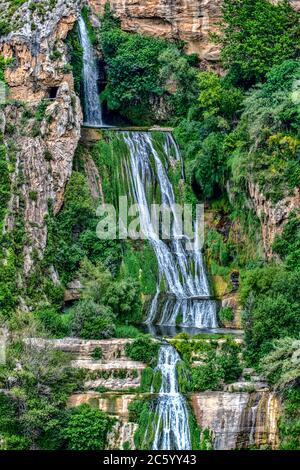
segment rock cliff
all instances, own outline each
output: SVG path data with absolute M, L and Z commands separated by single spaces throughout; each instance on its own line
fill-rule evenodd
M 0 54 L 11 61 L 5 72 L 5 77 L 9 91 L 9 100 L 2 110 L 2 128 L 7 148 L 13 141 L 15 148 L 15 169 L 11 176 L 12 191 L 6 223 L 6 230 L 12 230 L 22 211 L 26 238 L 24 249 L 24 270 L 26 275 L 30 272 L 35 258 L 41 258 L 47 242 L 47 227 L 45 222 L 49 201 L 53 201 L 54 214 L 61 208 L 66 184 L 71 174 L 73 157 L 80 135 L 82 116 L 80 103 L 74 92 L 73 78 L 68 64 L 65 40 L 68 32 L 73 26 L 79 11 L 79 1 L 75 0 L 69 1 L 60 0 L 49 4 L 45 1 L 39 2 L 39 9 L 33 10 L 29 1 L 24 3 L 15 11 L 10 19 L 13 30 L 0 38 Z M 43 100 L 41 108 L 36 107 Z

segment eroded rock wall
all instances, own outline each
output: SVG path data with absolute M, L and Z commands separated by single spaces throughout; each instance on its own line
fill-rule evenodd
M 39 2 L 44 8 L 42 15 L 41 10 L 31 11 L 30 2 L 26 2 L 15 12 L 24 20 L 15 23 L 20 27 L 6 36 L 0 38 L 0 54 L 11 61 L 5 72 L 5 77 L 9 91 L 7 103 L 3 108 L 2 116 L 4 140 L 8 147 L 13 140 L 15 147 L 15 169 L 11 176 L 12 184 L 12 193 L 6 221 L 6 230 L 12 230 L 21 210 L 25 228 L 24 271 L 26 275 L 30 272 L 36 259 L 41 259 L 47 242 L 47 227 L 45 219 L 49 204 L 52 200 L 54 213 L 58 212 L 62 206 L 65 188 L 71 174 L 73 157 L 80 135 L 82 115 L 79 99 L 74 92 L 74 84 L 67 57 L 67 47 L 65 41 L 68 31 L 72 29 L 80 9 L 80 0 L 59 0 L 52 5 L 45 1 Z M 36 122 L 37 103 L 47 99 L 44 115 Z M 25 120 L 25 113 L 33 115 Z
M 276 450 L 279 442 L 278 435 L 278 426 L 281 409 L 280 401 L 278 397 L 270 392 L 256 392 L 252 393 L 244 392 L 233 393 L 225 392 L 207 392 L 192 394 L 191 399 L 192 406 L 198 423 L 202 429 L 208 428 L 212 430 L 213 434 L 213 445 L 216 450 L 225 450 L 247 448 L 250 446 L 266 446 Z

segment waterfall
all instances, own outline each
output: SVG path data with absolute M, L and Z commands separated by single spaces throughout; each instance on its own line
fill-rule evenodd
M 187 450 L 191 449 L 191 440 L 189 426 L 189 420 L 188 411 L 185 399 L 180 393 L 178 383 L 176 365 L 179 360 L 180 362 L 180 357 L 175 348 L 168 344 L 163 344 L 159 351 L 158 365 L 155 370 L 161 372 L 162 376 L 162 382 L 157 401 L 155 412 L 155 428 L 154 439 L 152 447 L 153 450 Z
M 83 49 L 83 84 L 84 106 L 84 116 L 85 124 L 92 126 L 103 126 L 102 118 L 102 114 L 97 81 L 99 77 L 96 60 L 91 42 L 88 35 L 88 31 L 85 23 L 82 17 L 80 16 L 78 21 L 80 42 Z
M 201 248 L 196 246 L 191 250 L 187 250 L 186 245 L 190 240 L 186 235 L 182 236 L 177 213 L 175 209 L 176 203 L 173 187 L 169 178 L 167 166 L 175 162 L 179 163 L 183 172 L 183 162 L 178 148 L 171 133 L 166 133 L 162 159 L 154 146 L 151 132 L 127 132 L 122 134 L 130 152 L 129 168 L 131 187 L 135 201 L 139 206 L 139 213 L 142 231 L 146 239 L 148 239 L 155 253 L 158 264 L 160 278 L 166 282 L 168 293 L 172 295 L 166 298 L 159 324 L 164 325 L 175 325 L 179 314 L 183 317 L 181 323 L 184 327 L 217 328 L 215 302 L 211 301 L 209 287 L 205 271 Z M 170 240 L 162 240 L 153 226 L 150 203 L 147 199 L 147 186 L 154 187 L 158 186 L 161 194 L 161 203 L 170 209 L 171 221 Z M 149 325 L 154 322 L 157 314 L 157 305 L 160 289 L 158 285 L 156 294 L 153 299 L 147 321 Z

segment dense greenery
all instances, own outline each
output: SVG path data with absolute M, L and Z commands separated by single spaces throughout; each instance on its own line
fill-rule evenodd
M 177 365 L 178 382 L 183 393 L 223 389 L 224 385 L 238 380 L 244 365 L 256 368 L 282 398 L 283 413 L 280 422 L 281 449 L 299 449 L 299 439 L 300 223 L 298 206 L 290 213 L 287 222 L 271 244 L 265 235 L 263 246 L 261 225 L 269 235 L 267 209 L 278 217 L 278 227 L 287 216 L 286 198 L 293 197 L 300 184 L 300 100 L 299 17 L 287 0 L 223 0 L 220 35 L 213 35 L 221 47 L 221 57 L 225 71 L 224 75 L 204 70 L 195 54 L 186 55 L 183 44 L 121 31 L 119 20 L 112 16 L 107 5 L 100 28 L 92 28 L 87 7 L 82 10 L 92 43 L 103 53 L 107 83 L 101 97 L 110 111 L 117 111 L 131 123 L 141 125 L 166 123 L 175 127 L 175 134 L 184 158 L 186 183 L 179 184 L 181 168 L 170 168 L 170 176 L 177 199 L 185 202 L 205 202 L 208 228 L 205 244 L 206 259 L 217 294 L 217 283 L 224 284 L 226 293 L 232 293 L 231 273 L 240 273 L 238 297 L 242 307 L 245 344 L 243 348 L 232 338 L 180 335 L 171 340 L 183 359 Z M 101 131 L 101 140 L 89 149 L 80 144 L 76 153 L 72 175 L 67 185 L 62 209 L 55 215 L 51 199 L 47 216 L 48 237 L 44 260 L 33 252 L 34 268 L 26 279 L 22 274 L 24 255 L 24 177 L 21 167 L 11 186 L 11 177 L 17 161 L 13 126 L 8 119 L 4 136 L 0 135 L 0 297 L 1 319 L 13 334 L 7 352 L 7 362 L 0 370 L 0 418 L 1 447 L 9 450 L 38 449 L 98 450 L 106 447 L 108 434 L 114 423 L 108 415 L 87 405 L 72 409 L 67 408 L 68 397 L 77 390 L 82 390 L 85 373 L 72 370 L 68 355 L 44 347 L 33 348 L 28 338 L 35 336 L 60 338 L 71 335 L 87 339 L 132 337 L 125 350 L 130 359 L 147 363 L 148 367 L 143 371 L 139 392 L 159 391 L 162 375 L 155 370 L 159 343 L 148 335 L 142 335 L 136 326 L 142 321 L 142 303 L 156 291 L 157 264 L 150 246 L 143 241 L 98 240 L 96 209 L 101 201 L 116 202 L 118 196 L 130 192 L 124 171 L 128 157 L 123 138 L 108 136 L 108 132 Z M 130 419 L 139 425 L 134 440 L 137 448 L 150 449 L 157 420 L 153 403 L 143 397 L 129 404 Z M 67 38 L 76 91 L 80 95 L 82 52 L 76 27 Z M 44 100 L 32 112 L 24 107 L 23 118 L 34 119 L 30 138 L 41 139 L 41 125 L 50 101 Z M 191 413 L 189 419 L 193 449 L 210 449 L 212 436 L 208 430 L 200 431 Z M 18 197 L 18 210 L 14 214 L 14 229 L 8 233 L 3 229 L 12 190 Z M 0 35 L 7 34 L 14 26 L 8 22 L 24 1 L 13 0 L 0 23 Z M 64 290 L 74 279 L 79 283 L 80 297 L 65 313 Z M 128 378 L 128 370 L 98 371 L 87 378 Z M 89 158 L 94 165 L 99 194 L 95 196 L 87 170 Z M 218 315 L 224 323 L 233 320 L 233 311 L 225 306 Z M 159 200 L 161 196 L 156 188 L 147 188 L 149 198 Z M 155 147 L 159 150 L 164 143 L 161 133 L 155 133 Z M 0 80 L 4 81 L 4 72 L 7 62 L 0 55 Z M 91 354 L 95 361 L 101 361 L 103 351 L 97 347 Z M 38 193 L 28 190 L 30 201 L 37 201 Z M 28 306 L 26 312 L 16 311 L 16 306 Z M 32 14 L 40 9 L 34 2 L 30 9 Z M 46 149 L 45 160 L 50 163 L 52 156 Z M 10 107 L 18 113 L 21 105 L 14 104 Z M 52 59 L 58 58 L 59 51 L 53 50 Z M 130 377 L 137 378 L 137 371 L 132 371 Z
M 151 365 L 155 365 L 157 362 L 157 356 L 160 345 L 159 342 L 155 341 L 150 335 L 141 335 L 134 339 L 132 343 L 127 344 L 126 349 L 126 354 L 132 359 L 138 361 L 144 362 Z
M 186 363 L 192 365 L 191 372 L 191 377 L 190 381 L 185 378 L 181 379 L 183 390 L 187 387 L 194 391 L 215 390 L 220 390 L 224 384 L 230 383 L 238 380 L 242 371 L 242 365 L 240 359 L 241 348 L 231 337 L 227 337 L 225 341 L 210 340 L 190 337 L 185 333 L 179 333 L 171 342 L 176 348 Z M 200 365 L 193 365 L 195 361 L 203 363 Z M 178 377 L 182 376 L 182 372 Z
M 219 38 L 222 47 L 221 52 L 221 58 L 225 67 L 229 70 L 229 76 L 236 83 L 246 87 L 262 80 L 273 65 L 280 64 L 286 59 L 299 57 L 300 39 L 300 31 L 299 18 L 288 0 L 281 0 L 275 3 L 264 0 L 224 0 L 222 7 L 222 13 L 221 34 Z
M 107 440 L 107 433 L 111 430 L 114 421 L 103 412 L 98 409 L 92 409 L 88 404 L 84 404 L 72 410 L 65 429 L 65 433 L 68 443 L 67 447 L 71 450 L 104 450 Z
M 251 363 L 257 363 L 261 357 L 271 350 L 274 338 L 282 338 L 286 336 L 298 337 L 300 326 L 300 305 L 299 274 L 276 266 L 269 266 L 262 268 L 247 272 L 242 282 L 241 297 L 244 306 L 245 338 L 247 346 L 246 356 Z
M 146 125 L 157 119 L 156 109 L 163 101 L 168 110 L 175 109 L 177 113 L 185 112 L 186 106 L 187 92 L 190 100 L 194 98 L 193 88 L 191 86 L 196 73 L 190 65 L 197 65 L 197 59 L 194 55 L 188 56 L 183 53 L 179 47 L 164 40 L 135 34 L 130 34 L 121 30 L 119 20 L 111 15 L 107 2 L 102 22 L 100 41 L 107 71 L 107 84 L 101 95 L 103 101 L 107 103 L 108 109 L 117 110 L 132 122 L 139 125 Z M 178 83 L 176 95 L 171 97 L 168 90 L 168 85 L 170 78 L 174 78 Z M 164 121 L 170 118 L 166 115 L 160 115 Z
M 68 34 L 67 38 L 68 50 L 70 57 L 70 61 L 72 68 L 74 83 L 75 92 L 80 96 L 81 86 L 82 75 L 83 59 L 83 54 L 82 47 L 79 40 L 78 33 L 78 26 L 72 29 Z

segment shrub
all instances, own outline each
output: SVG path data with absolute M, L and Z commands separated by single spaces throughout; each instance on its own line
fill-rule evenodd
M 100 339 L 112 337 L 114 334 L 115 329 L 114 320 L 114 316 L 110 308 L 97 304 L 90 300 L 81 300 L 71 310 L 71 332 L 73 336 L 79 336 L 86 339 Z
M 92 353 L 91 355 L 93 359 L 98 360 L 102 359 L 103 355 L 103 352 L 101 347 L 99 346 L 100 347 L 95 347 L 95 348 Z
M 141 332 L 139 329 L 131 325 L 116 325 L 115 336 L 117 338 L 137 338 L 139 335 L 140 337 Z
M 107 414 L 97 409 L 92 409 L 88 404 L 83 404 L 78 407 L 73 409 L 70 414 L 69 418 L 64 431 L 67 441 L 67 447 L 71 450 L 83 450 L 87 451 L 96 450 L 104 450 L 107 440 L 107 433 L 111 430 L 114 423 L 114 420 L 110 418 Z
M 157 360 L 158 351 L 160 346 L 158 342 L 154 341 L 151 335 L 141 335 L 132 341 L 134 342 L 126 344 L 126 355 L 132 359 L 138 361 L 144 362 L 151 365 L 156 364 Z
M 300 326 L 300 313 L 299 272 L 291 272 L 279 266 L 274 266 L 270 265 L 260 269 L 256 269 L 248 272 L 243 276 L 240 290 L 240 294 L 244 309 L 243 315 L 244 319 L 246 350 L 246 358 L 250 364 L 256 364 L 262 356 L 266 354 L 272 350 L 273 340 L 287 336 L 294 337 L 298 337 Z
M 230 322 L 234 320 L 234 313 L 233 309 L 229 306 L 225 306 L 227 307 L 222 307 L 220 311 L 219 316 L 220 320 L 223 322 L 229 321 Z
M 69 330 L 68 325 L 64 323 L 62 319 L 62 315 L 60 314 L 54 309 L 49 307 L 43 309 L 36 312 L 36 316 L 43 325 L 48 333 L 58 338 L 63 337 L 67 335 Z

